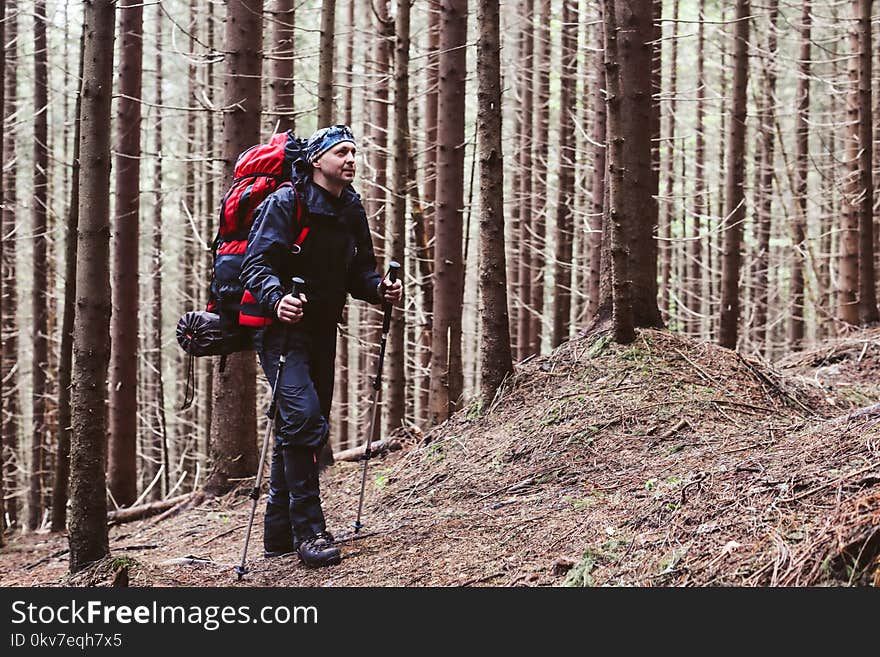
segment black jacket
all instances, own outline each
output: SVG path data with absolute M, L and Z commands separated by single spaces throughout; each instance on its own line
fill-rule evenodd
M 240 281 L 254 296 L 267 317 L 274 317 L 274 306 L 283 295 L 289 292 L 291 277 L 298 276 L 304 279 L 308 301 L 304 309 L 303 328 L 325 329 L 340 320 L 347 294 L 376 305 L 381 302 L 377 289 L 382 277 L 376 270 L 376 262 L 366 215 L 358 194 L 348 185 L 338 199 L 309 179 L 301 189 L 286 185 L 268 196 L 260 206 L 249 234 Z M 303 204 L 303 220 L 309 231 L 298 254 L 294 253 L 293 244 L 300 234 L 301 226 L 294 227 L 297 203 Z

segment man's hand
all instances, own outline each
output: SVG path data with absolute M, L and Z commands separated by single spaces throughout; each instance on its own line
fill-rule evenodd
M 402 284 L 400 280 L 397 280 L 392 284 L 389 278 L 385 277 L 379 284 L 379 294 L 385 303 L 395 304 L 399 303 L 403 295 Z
M 279 320 L 284 323 L 291 324 L 295 324 L 302 320 L 303 314 L 303 307 L 307 300 L 306 295 L 300 294 L 298 299 L 290 294 L 286 294 L 276 305 L 275 312 Z

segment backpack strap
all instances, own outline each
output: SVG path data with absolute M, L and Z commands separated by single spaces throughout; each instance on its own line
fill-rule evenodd
M 295 185 L 291 181 L 286 181 L 279 186 L 279 188 L 287 186 L 291 187 L 296 200 L 295 209 L 294 226 L 301 226 L 300 230 L 293 244 L 292 250 L 294 254 L 300 253 L 302 245 L 309 233 L 310 229 L 307 219 L 308 215 L 303 208 L 303 203 Z
M 239 325 L 254 328 L 266 327 L 275 321 L 274 315 L 270 317 L 264 316 L 264 312 L 251 292 L 245 289 L 242 294 L 238 319 Z M 301 248 L 310 231 L 307 221 L 308 213 L 303 209 L 303 204 L 295 186 L 291 182 L 287 181 L 279 185 L 279 189 L 286 186 L 291 186 L 295 200 L 294 233 L 299 226 L 299 231 L 291 247 L 291 252 L 295 256 L 301 252 Z M 225 362 L 221 359 L 221 373 Z M 246 240 L 241 244 L 246 247 Z

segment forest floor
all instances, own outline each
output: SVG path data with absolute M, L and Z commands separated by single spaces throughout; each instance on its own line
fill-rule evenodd
M 294 557 L 262 558 L 260 514 L 255 520 L 247 576 L 239 583 L 232 569 L 239 560 L 250 503 L 245 487 L 221 498 L 210 499 L 159 522 L 152 518 L 111 527 L 111 558 L 73 577 L 67 575 L 66 537 L 42 533 L 13 537 L 0 558 L 0 586 L 105 586 L 123 566 L 132 586 L 280 586 L 751 585 L 880 585 L 880 411 L 852 412 L 880 401 L 880 331 L 858 333 L 797 354 L 774 367 L 717 346 L 662 331 L 641 330 L 633 344 L 619 347 L 601 332 L 570 341 L 546 357 L 535 358 L 520 366 L 487 410 L 475 405 L 401 449 L 370 462 L 363 533 L 343 543 L 343 564 L 318 571 L 305 568 Z M 339 463 L 322 473 L 322 495 L 331 532 L 345 535 L 356 513 L 360 480 L 360 463 Z

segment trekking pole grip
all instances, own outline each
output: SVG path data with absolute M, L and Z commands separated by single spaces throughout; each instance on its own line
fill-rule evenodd
M 392 313 L 392 305 L 387 302 L 384 303 L 383 332 L 385 334 L 389 333 Z M 393 284 L 397 280 L 400 264 L 395 261 L 391 261 L 389 264 L 389 270 L 388 277 Z
M 301 277 L 293 277 L 291 280 L 291 290 L 290 294 L 295 298 L 299 298 L 299 295 L 304 288 L 305 282 Z M 282 360 L 286 358 L 287 351 L 289 347 L 290 337 L 291 330 L 289 326 L 284 329 L 283 348 L 281 356 Z M 273 405 L 274 403 L 274 395 L 273 397 Z
M 299 277 L 293 277 L 291 283 L 291 293 L 289 293 L 297 299 L 300 293 L 301 293 L 305 283 L 303 279 Z

